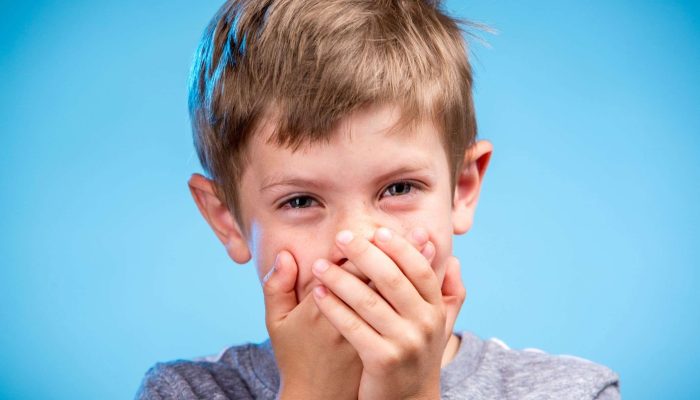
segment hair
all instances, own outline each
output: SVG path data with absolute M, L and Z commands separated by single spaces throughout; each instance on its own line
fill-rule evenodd
M 400 107 L 403 123 L 430 121 L 439 129 L 451 172 L 451 185 L 454 190 L 465 152 L 475 142 L 477 129 L 472 96 L 472 75 L 461 27 L 476 25 L 450 17 L 442 9 L 439 1 L 417 0 L 228 0 L 218 11 L 207 26 L 195 55 L 189 82 L 189 109 L 196 151 L 204 171 L 214 183 L 215 190 L 244 230 L 237 190 L 246 164 L 246 146 L 262 122 L 272 120 L 275 127 L 272 138 L 278 145 L 296 149 L 301 145 L 326 140 L 340 121 L 354 111 L 376 104 L 395 104 Z

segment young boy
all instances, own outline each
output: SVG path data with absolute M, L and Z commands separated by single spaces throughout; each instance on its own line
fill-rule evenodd
M 215 359 L 157 364 L 145 377 L 138 397 L 144 399 L 520 399 L 619 399 L 618 377 L 611 370 L 584 360 L 552 356 L 538 352 L 510 350 L 498 341 L 483 341 L 469 333 L 453 333 L 454 323 L 465 297 L 458 261 L 452 255 L 452 235 L 469 231 L 492 148 L 487 141 L 477 141 L 470 66 L 458 22 L 444 14 L 433 0 L 229 0 L 217 13 L 206 30 L 193 67 L 189 103 L 197 151 L 208 178 L 195 173 L 188 183 L 196 204 L 234 262 L 245 263 L 253 259 L 263 288 L 270 341 L 231 347 Z

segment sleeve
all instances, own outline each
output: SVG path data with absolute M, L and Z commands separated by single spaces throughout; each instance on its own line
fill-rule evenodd
M 176 385 L 172 381 L 174 377 L 170 377 L 171 373 L 165 365 L 161 364 L 157 364 L 148 370 L 145 375 L 139 388 L 135 398 L 137 400 L 159 400 L 172 399 L 176 398 L 176 393 L 174 389 Z
M 611 384 L 607 386 L 600 392 L 598 394 L 595 398 L 595 400 L 621 400 L 621 395 L 619 389 L 619 387 L 617 383 Z
M 177 362 L 173 363 L 159 363 L 147 371 L 136 395 L 136 400 L 168 400 L 172 399 L 185 400 L 206 399 L 213 398 L 220 399 L 253 400 L 254 398 L 246 384 L 233 369 L 222 369 L 219 365 L 212 363 Z

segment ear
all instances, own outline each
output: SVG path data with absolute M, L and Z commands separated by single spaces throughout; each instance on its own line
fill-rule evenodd
M 225 203 L 220 200 L 216 194 L 213 182 L 200 174 L 195 173 L 191 177 L 188 182 L 191 194 L 200 212 L 221 242 L 224 244 L 231 259 L 237 263 L 242 264 L 248 262 L 251 258 L 251 253 L 244 235 L 235 219 L 229 211 Z
M 464 234 L 471 228 L 476 207 L 478 202 L 481 186 L 485 172 L 489 163 L 493 148 L 491 143 L 484 140 L 480 140 L 466 150 L 462 169 L 457 177 L 452 209 L 452 221 L 454 234 Z

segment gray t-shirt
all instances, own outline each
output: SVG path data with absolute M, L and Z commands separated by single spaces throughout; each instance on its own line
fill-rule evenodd
M 518 399 L 577 399 L 589 399 L 608 400 L 620 398 L 618 375 L 606 367 L 573 356 L 553 356 L 537 350 L 512 350 L 497 339 L 483 340 L 468 332 L 463 332 L 459 349 L 453 360 L 441 370 L 441 400 Z M 279 376 L 270 341 L 257 344 L 247 344 L 228 348 L 219 356 L 207 359 L 189 361 L 183 360 L 157 364 L 147 372 L 136 397 L 141 400 L 180 399 L 275 399 L 279 385 Z

